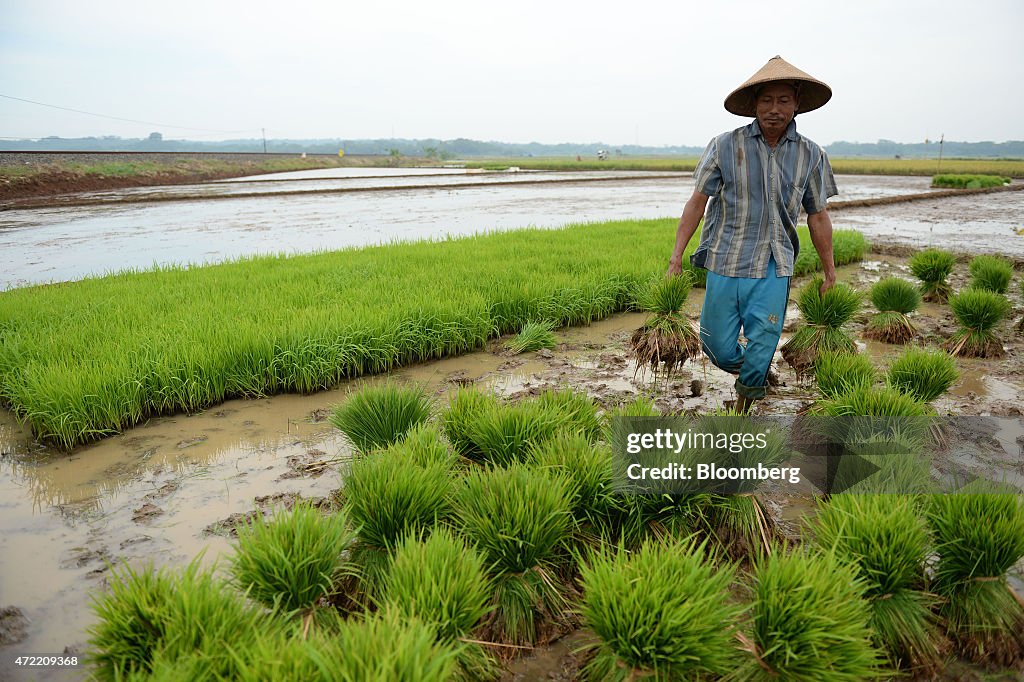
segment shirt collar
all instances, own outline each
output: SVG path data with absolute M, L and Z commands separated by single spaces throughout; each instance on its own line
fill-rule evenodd
M 761 137 L 762 133 L 756 117 L 747 127 L 746 134 L 747 137 Z M 795 116 L 788 126 L 784 137 L 789 140 L 794 141 L 798 140 L 798 135 L 796 131 L 796 120 Z

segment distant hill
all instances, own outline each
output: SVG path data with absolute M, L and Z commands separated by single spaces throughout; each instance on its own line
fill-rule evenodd
M 404 156 L 424 156 L 442 158 L 487 157 L 580 156 L 592 157 L 600 150 L 607 150 L 611 155 L 634 156 L 699 156 L 704 147 L 678 145 L 657 147 L 632 145 L 611 145 L 599 142 L 547 144 L 535 143 L 509 143 L 458 138 L 451 140 L 427 139 L 374 139 L 346 140 L 340 139 L 266 140 L 266 151 L 278 153 L 317 153 L 336 154 L 340 149 L 350 154 L 390 155 L 396 152 Z M 263 139 L 248 139 L 217 141 L 166 140 L 157 132 L 146 138 L 138 139 L 109 136 L 80 138 L 47 137 L 35 140 L 0 141 L 0 148 L 7 151 L 151 151 L 186 152 L 264 152 Z M 940 148 L 937 142 L 908 144 L 885 140 L 871 143 L 836 142 L 825 147 L 832 157 L 914 158 L 936 158 Z M 970 143 L 946 141 L 942 150 L 945 157 L 976 158 L 1024 158 L 1024 141 Z

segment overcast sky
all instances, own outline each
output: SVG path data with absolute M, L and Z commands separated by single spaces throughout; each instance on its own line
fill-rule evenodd
M 1024 2 L 1013 0 L 706 2 L 516 0 L 498 3 L 477 0 L 274 2 L 211 0 L 197 2 L 0 0 L 0 95 L 146 122 L 133 123 L 54 109 L 0 97 L 0 137 L 144 136 L 159 130 L 165 137 L 214 140 L 259 136 L 262 127 L 270 138 L 470 138 L 483 140 L 703 146 L 713 135 L 745 123 L 722 108 L 724 97 L 776 54 L 832 86 L 834 97 L 826 107 L 798 119 L 801 131 L 819 142 L 938 139 L 973 141 L 1024 140 Z

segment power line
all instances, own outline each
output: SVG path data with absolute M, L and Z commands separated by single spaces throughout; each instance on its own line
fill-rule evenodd
M 168 128 L 229 134 L 248 132 L 254 132 L 255 129 L 235 130 L 224 130 L 200 128 L 188 127 L 121 117 L 91 112 L 73 108 L 50 104 L 12 96 L 0 93 L 0 97 L 41 106 L 82 114 L 126 122 L 138 123 L 148 125 Z

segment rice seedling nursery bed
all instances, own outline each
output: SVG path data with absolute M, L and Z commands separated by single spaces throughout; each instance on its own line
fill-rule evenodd
M 732 378 L 692 363 L 655 390 L 650 377 L 637 377 L 626 350 L 631 332 L 641 325 L 645 316 L 633 315 L 624 329 L 589 340 L 587 328 L 559 329 L 563 325 L 601 319 L 616 311 L 636 309 L 653 280 L 664 272 L 664 255 L 670 247 L 674 221 L 651 221 L 644 223 L 613 223 L 575 227 L 562 231 L 528 231 L 520 235 L 498 235 L 430 244 L 403 245 L 299 258 L 253 259 L 214 268 L 171 270 L 24 291 L 20 310 L 46 302 L 45 310 L 79 320 L 101 320 L 117 311 L 111 297 L 145 298 L 153 305 L 160 304 L 163 317 L 180 318 L 166 329 L 155 325 L 128 337 L 140 341 L 149 333 L 172 342 L 177 334 L 189 341 L 192 358 L 182 357 L 180 348 L 168 358 L 187 360 L 178 366 L 191 371 L 178 374 L 180 383 L 201 387 L 213 385 L 217 370 L 237 380 L 243 369 L 258 369 L 249 375 L 268 382 L 261 387 L 236 393 L 208 394 L 196 389 L 194 402 L 166 403 L 160 411 L 198 410 L 232 396 L 252 397 L 282 391 L 312 391 L 360 375 L 384 372 L 401 375 L 396 369 L 411 362 L 487 348 L 510 368 L 530 365 L 532 373 L 504 392 L 514 405 L 467 405 L 465 412 L 485 415 L 464 429 L 447 428 L 444 415 L 449 403 L 446 386 L 434 391 L 427 420 L 415 409 L 407 417 L 391 419 L 385 430 L 402 431 L 402 418 L 412 430 L 407 443 L 388 444 L 387 436 L 363 441 L 369 454 L 357 455 L 364 463 L 362 491 L 376 490 L 375 495 L 394 494 L 387 486 L 369 487 L 372 477 L 388 470 L 381 462 L 400 453 L 424 471 L 434 487 L 451 484 L 453 507 L 446 503 L 427 516 L 438 519 L 435 526 L 418 515 L 412 527 L 425 540 L 397 539 L 404 520 L 392 535 L 355 537 L 342 531 L 339 524 L 355 510 L 366 518 L 366 507 L 353 506 L 342 487 L 340 495 L 327 497 L 319 506 L 330 511 L 330 533 L 325 532 L 318 546 L 347 541 L 354 547 L 372 542 L 375 555 L 369 559 L 353 550 L 354 561 L 370 561 L 375 583 L 364 599 L 347 600 L 335 595 L 320 599 L 320 607 L 309 615 L 307 595 L 300 599 L 287 598 L 289 584 L 304 583 L 312 587 L 300 594 L 322 589 L 319 576 L 332 575 L 333 585 L 360 591 L 350 576 L 360 569 L 348 563 L 314 571 L 316 579 L 305 577 L 301 568 L 272 570 L 274 534 L 257 522 L 249 532 L 241 527 L 237 552 L 247 545 L 250 559 L 236 562 L 236 585 L 222 584 L 229 571 L 215 579 L 204 574 L 170 571 L 162 578 L 145 578 L 170 594 L 176 581 L 194 580 L 199 587 L 169 599 L 167 610 L 153 615 L 170 629 L 186 608 L 219 610 L 218 626 L 227 631 L 235 623 L 249 623 L 254 609 L 263 614 L 254 636 L 228 642 L 242 655 L 216 654 L 220 634 L 190 632 L 201 655 L 176 658 L 178 650 L 151 643 L 153 677 L 201 679 L 215 665 L 242 679 L 256 679 L 261 674 L 304 676 L 326 674 L 363 680 L 369 674 L 381 679 L 416 679 L 413 671 L 442 680 L 461 669 L 482 680 L 502 673 L 509 679 L 535 679 L 538 664 L 543 676 L 566 679 L 589 675 L 591 679 L 627 678 L 630 672 L 650 673 L 659 659 L 649 657 L 650 652 L 628 650 L 632 643 L 622 632 L 621 619 L 630 617 L 629 611 L 616 612 L 615 598 L 588 603 L 587 586 L 596 592 L 631 582 L 638 572 L 658 571 L 657 575 L 675 581 L 674 576 L 699 575 L 704 579 L 680 583 L 683 595 L 672 593 L 675 609 L 694 608 L 682 621 L 693 626 L 682 630 L 672 624 L 679 611 L 661 613 L 644 621 L 663 624 L 641 635 L 668 650 L 677 646 L 658 673 L 661 679 L 687 679 L 695 673 L 710 678 L 729 669 L 732 660 L 746 679 L 777 679 L 764 666 L 776 672 L 784 669 L 782 658 L 773 658 L 771 637 L 787 629 L 786 600 L 777 598 L 787 586 L 812 584 L 814 597 L 804 601 L 819 606 L 827 602 L 830 609 L 816 609 L 811 644 L 831 648 L 834 665 L 850 666 L 846 679 L 863 679 L 888 665 L 882 644 L 871 638 L 871 613 L 856 601 L 855 569 L 849 562 L 836 569 L 838 559 L 816 559 L 807 567 L 799 554 L 780 558 L 774 565 L 756 565 L 730 556 L 719 539 L 711 538 L 701 550 L 684 538 L 694 529 L 706 536 L 708 526 L 698 518 L 716 518 L 706 507 L 694 507 L 674 521 L 661 510 L 635 509 L 630 514 L 654 514 L 651 524 L 643 524 L 631 541 L 651 540 L 642 552 L 621 555 L 616 542 L 595 542 L 601 531 L 622 521 L 602 491 L 601 466 L 595 466 L 594 454 L 602 451 L 602 422 L 617 408 L 643 414 L 653 409 L 666 414 L 691 410 L 711 412 L 728 393 Z M 521 513 L 509 509 L 515 501 L 496 495 L 485 500 L 487 461 L 493 460 L 515 471 L 515 488 L 540 496 L 544 488 L 528 479 L 539 472 L 558 479 L 557 494 L 542 498 L 550 515 L 569 518 L 562 549 L 545 554 L 533 568 L 518 564 L 515 571 L 495 571 L 492 560 L 469 550 L 471 534 L 522 518 Z M 866 245 L 856 235 L 844 235 L 837 238 L 836 257 L 853 264 L 841 270 L 840 279 L 864 294 L 883 273 L 915 281 L 901 258 L 885 258 L 862 265 Z M 501 603 L 522 610 L 529 601 L 530 591 L 542 601 L 535 601 L 533 651 L 528 651 L 469 643 L 499 639 L 510 623 L 494 620 L 494 592 L 481 604 L 480 584 L 493 591 L 495 584 L 506 585 Z M 780 363 L 782 383 L 761 407 L 769 412 L 793 413 L 819 399 L 813 378 L 798 381 L 794 372 Z M 877 373 L 861 372 L 862 380 L 878 386 L 883 372 L 904 349 L 874 342 L 866 349 L 860 331 L 874 313 L 866 305 L 849 327 L 861 352 L 877 361 Z M 509 356 L 506 341 L 528 321 L 555 321 L 556 346 Z M 931 346 L 950 336 L 956 327 L 950 307 L 926 307 L 912 314 L 922 342 Z M 551 431 L 551 424 L 527 428 L 550 409 L 571 413 L 583 434 L 575 440 L 563 435 L 554 447 L 532 449 L 529 441 Z M 990 395 L 983 404 L 963 390 L 956 395 L 936 399 L 935 406 L 945 412 L 976 414 L 980 408 L 1011 416 L 1016 403 L 1008 397 L 1001 401 Z M 39 364 L 43 353 L 63 349 L 76 359 L 101 337 L 95 330 L 81 346 L 68 336 L 32 350 L 18 337 L 18 356 Z M 1022 362 L 1009 328 L 1019 317 L 1020 302 L 1014 299 L 1014 313 L 995 329 L 1008 349 L 999 376 L 1012 377 Z M 332 333 L 347 332 L 346 342 L 362 342 L 371 353 L 352 344 L 343 353 L 320 335 L 307 347 L 294 345 L 286 356 L 284 343 L 311 333 L 320 324 L 330 324 Z M 764 513 L 778 527 L 780 535 L 792 542 L 802 539 L 797 525 L 790 525 L 779 515 L 787 500 L 777 494 L 766 499 Z M 381 283 L 396 278 L 395 273 L 413 273 L 404 286 L 392 292 L 382 286 L 372 298 L 359 293 L 362 281 Z M 566 386 L 595 399 L 589 411 L 582 402 L 553 397 L 543 391 Z M 207 353 L 198 342 L 203 334 L 189 331 L 189 324 L 225 331 L 209 336 L 225 344 Z M 622 606 L 645 613 L 669 600 L 653 603 L 652 595 L 640 592 Z M 133 325 L 148 324 L 142 305 L 124 320 L 112 319 L 114 330 L 131 330 Z M 955 661 L 945 680 L 981 674 L 980 667 Z M 948 278 L 953 291 L 964 289 L 969 281 L 966 265 L 959 264 Z M 310 538 L 308 509 L 300 507 L 296 539 Z M 359 335 L 355 324 L 372 322 L 377 300 L 389 323 L 369 326 Z M 813 250 L 806 242 L 799 270 L 804 276 L 814 271 Z M 437 274 L 456 270 L 476 285 L 457 289 L 457 276 L 438 280 Z M 697 288 L 684 308 L 684 314 L 694 320 L 702 290 Z M 510 547 L 473 540 L 471 544 L 484 544 L 492 556 L 509 556 Z M 979 369 L 994 367 L 983 360 L 958 360 L 959 368 L 974 368 L 975 381 Z M 175 304 L 174 295 L 198 284 L 204 293 Z M 264 605 L 237 601 L 240 588 L 248 586 Z M 843 628 L 836 639 L 828 639 L 836 624 L 828 622 L 829 613 L 843 614 Z M 257 580 L 260 573 L 276 572 L 278 580 L 268 592 Z M 90 294 L 62 307 L 54 301 L 80 289 Z M 445 386 L 475 382 L 461 370 L 452 373 Z M 386 568 L 392 554 L 396 565 L 407 565 L 401 577 L 391 578 Z M 325 365 L 339 357 L 353 363 L 332 375 Z M 714 591 L 728 587 L 728 606 L 715 608 Z M 120 574 L 130 582 L 113 590 L 120 595 L 138 592 L 129 574 Z M 975 642 L 967 625 L 958 634 L 966 652 Z M 697 660 L 687 655 L 687 645 L 714 649 Z M 363 667 L 354 670 L 328 661 L 355 657 Z M 545 644 L 570 630 L 568 649 Z M 465 300 L 475 317 L 460 317 L 454 300 Z M 799 323 L 792 300 L 786 333 L 792 334 Z M 113 349 L 81 365 L 94 368 L 105 358 L 118 356 Z M 403 477 L 396 487 L 411 490 L 422 477 Z M 560 524 L 542 526 L 547 548 Z M 438 600 L 439 617 L 422 606 L 426 598 Z M 396 501 L 415 497 L 390 497 L 376 508 L 401 507 Z M 674 530 L 663 546 L 653 539 L 662 529 Z M 31 322 L 24 319 L 4 330 L 4 334 L 25 329 Z M 482 573 L 486 577 L 447 583 L 456 576 Z M 156 358 L 152 344 L 136 354 L 147 359 Z M 174 287 L 169 295 L 152 297 L 153 288 Z M 418 290 L 430 287 L 445 294 L 419 297 Z M 273 342 L 261 343 L 259 333 L 273 330 Z M 324 554 L 310 541 L 303 555 Z M 404 598 L 388 599 L 389 586 L 400 591 Z M 522 629 L 507 643 L 523 645 Z M 440 298 L 454 302 L 447 308 L 429 302 Z M 230 304 L 215 306 L 208 299 L 229 298 Z M 232 366 L 232 352 L 249 362 Z M 405 508 L 399 519 L 411 518 L 416 510 Z M 106 430 L 99 429 L 82 440 L 106 435 Z M 500 666 L 513 653 L 524 658 Z M 559 463 L 559 453 L 573 453 L 571 459 Z M 422 331 L 424 338 L 411 338 L 409 330 Z M 917 517 L 922 524 L 929 517 L 923 508 Z M 658 553 L 668 551 L 671 563 L 658 558 Z M 604 619 L 599 629 L 585 619 Z M 274 661 L 261 670 L 253 661 Z M 263 283 L 261 273 L 273 273 L 273 278 Z M 204 312 L 204 318 L 192 317 L 192 309 Z M 1014 675 L 1012 666 L 1002 668 L 1004 675 Z M 286 616 L 290 608 L 300 609 L 298 615 Z M 529 285 L 523 286 L 523 273 L 529 273 Z M 551 585 L 558 587 L 558 599 L 550 592 Z M 470 479 L 472 494 L 462 492 Z M 365 609 L 371 614 L 364 621 L 359 613 Z M 508 439 L 500 436 L 511 431 L 518 436 Z M 252 294 L 242 287 L 248 277 Z M 28 320 L 47 319 L 41 312 Z M 580 574 L 575 566 L 593 567 Z M 560 498 L 569 504 L 563 508 L 555 503 Z M 588 554 L 594 550 L 606 552 L 599 557 Z M 270 619 L 262 609 L 278 612 Z M 949 588 L 952 594 L 960 588 L 958 583 Z M 371 522 L 379 527 L 383 522 L 379 517 Z M 150 283 L 136 288 L 132 281 Z M 832 390 L 842 393 L 841 381 Z M 439 632 L 439 619 L 448 628 Z M 583 645 L 588 653 L 573 651 Z M 330 311 L 318 314 L 322 304 Z M 887 595 L 875 588 L 875 597 Z M 338 419 L 339 426 L 353 420 Z M 828 671 L 815 678 L 828 679 Z M 264 306 L 260 298 L 273 300 Z M 1015 281 L 1010 293 L 1019 290 Z M 703 382 L 698 390 L 692 382 Z

